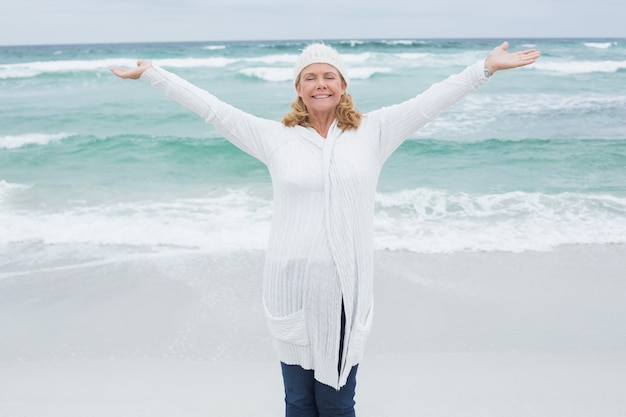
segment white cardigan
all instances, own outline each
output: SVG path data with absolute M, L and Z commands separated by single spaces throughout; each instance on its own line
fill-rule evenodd
M 484 61 L 479 61 L 460 73 L 432 86 L 423 93 L 403 103 L 366 113 L 358 129 L 343 131 L 334 122 L 325 140 L 312 128 L 283 126 L 280 122 L 258 118 L 224 103 L 209 93 L 158 67 L 145 71 L 141 78 L 162 89 L 171 97 L 212 124 L 233 144 L 263 162 L 269 169 L 273 187 L 274 211 L 264 270 L 263 301 L 268 327 L 280 360 L 288 364 L 296 364 L 314 370 L 316 380 L 337 389 L 345 385 L 350 369 L 361 361 L 373 318 L 373 224 L 375 191 L 383 163 L 404 140 L 448 107 L 486 82 L 484 75 Z M 342 363 L 338 372 L 340 337 L 340 323 L 342 300 L 345 306 L 346 321 Z

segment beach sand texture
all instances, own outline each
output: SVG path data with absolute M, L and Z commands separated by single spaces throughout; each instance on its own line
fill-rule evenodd
M 361 417 L 422 415 L 435 416 L 626 416 L 626 314 L 624 273 L 626 250 L 624 246 L 580 246 L 561 247 L 551 252 L 424 254 L 377 251 L 375 323 L 365 358 L 358 373 L 357 412 Z M 70 263 L 41 266 L 39 273 L 5 272 L 0 283 L 0 409 L 5 417 L 64 416 L 282 416 L 282 380 L 263 321 L 260 293 L 263 251 L 220 254 L 145 255 L 123 262 L 77 265 Z

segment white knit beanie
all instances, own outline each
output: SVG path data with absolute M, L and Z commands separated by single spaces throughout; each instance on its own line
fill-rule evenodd
M 330 46 L 323 43 L 312 43 L 303 49 L 302 52 L 297 61 L 294 70 L 294 82 L 295 82 L 303 69 L 309 65 L 316 63 L 322 63 L 329 64 L 336 68 L 348 84 L 348 79 L 346 69 L 342 59 L 337 50 Z

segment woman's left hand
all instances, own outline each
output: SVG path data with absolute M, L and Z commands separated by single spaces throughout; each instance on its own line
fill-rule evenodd
M 143 73 L 148 69 L 152 67 L 152 60 L 137 60 L 137 67 L 129 68 L 111 67 L 110 69 L 114 74 L 120 78 L 127 79 L 136 79 L 140 78 Z
M 493 75 L 496 71 L 501 70 L 516 68 L 532 64 L 540 57 L 541 53 L 534 49 L 530 49 L 513 53 L 508 53 L 507 50 L 509 46 L 509 43 L 505 41 L 491 52 L 485 61 L 485 68 Z

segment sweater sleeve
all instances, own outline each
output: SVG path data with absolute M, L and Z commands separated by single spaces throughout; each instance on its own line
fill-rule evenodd
M 266 164 L 273 147 L 272 137 L 276 137 L 283 127 L 279 122 L 263 119 L 249 114 L 221 101 L 213 95 L 174 74 L 159 67 L 151 67 L 142 74 L 141 79 L 146 80 L 152 85 L 162 89 L 171 98 L 203 118 L 206 122 L 211 124 L 231 142 L 240 149 Z
M 480 60 L 459 73 L 431 86 L 427 90 L 415 97 L 399 104 L 383 108 L 379 110 L 380 129 L 379 146 L 381 161 L 385 161 L 408 137 L 420 128 L 437 117 L 443 111 L 471 92 L 477 89 L 489 80 L 484 74 L 484 60 Z

